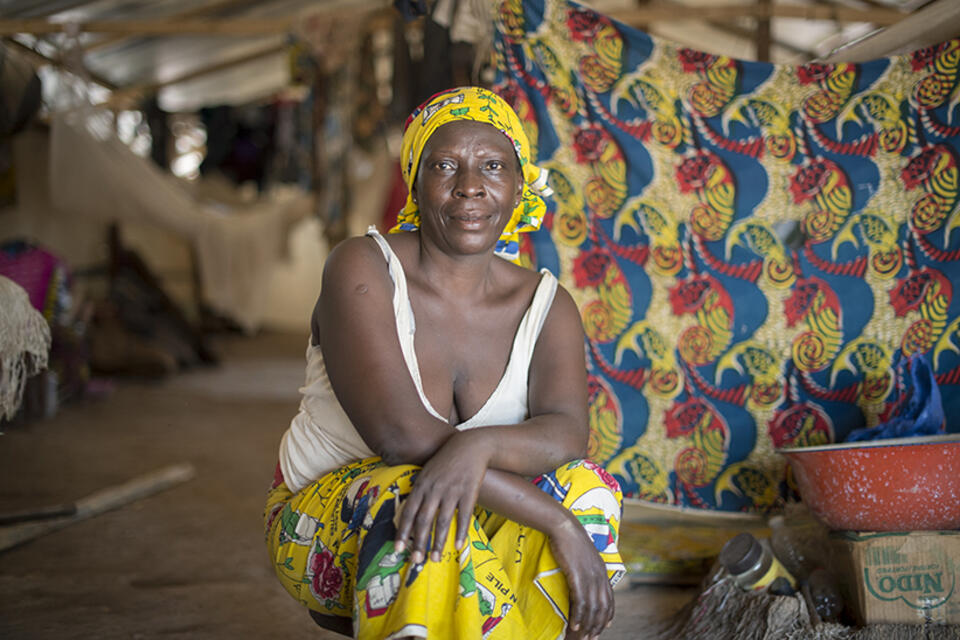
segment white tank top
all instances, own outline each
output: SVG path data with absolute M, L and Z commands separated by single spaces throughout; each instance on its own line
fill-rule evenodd
M 300 409 L 282 438 L 279 453 L 280 465 L 286 484 L 294 493 L 325 474 L 347 463 L 375 455 L 362 439 L 336 398 L 327 375 L 320 347 L 307 343 L 305 385 L 299 389 L 302 395 Z M 514 339 L 507 367 L 498 385 L 481 409 L 469 419 L 454 426 L 460 430 L 486 426 L 519 423 L 528 417 L 528 377 L 530 363 L 538 336 L 551 306 L 557 287 L 557 280 L 550 272 L 544 269 L 532 301 L 521 321 Z M 426 397 L 414 348 L 415 320 L 408 296 L 406 279 L 401 263 L 388 244 L 372 226 L 367 234 L 376 240 L 386 258 L 390 276 L 394 284 L 393 304 L 399 341 L 407 367 L 422 403 L 431 415 L 446 422 Z

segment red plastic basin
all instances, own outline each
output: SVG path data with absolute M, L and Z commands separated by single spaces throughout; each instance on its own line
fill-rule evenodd
M 816 516 L 831 529 L 842 530 L 899 531 L 960 529 L 960 433 L 948 435 L 834 444 L 814 447 L 777 449 L 789 460 L 802 499 Z

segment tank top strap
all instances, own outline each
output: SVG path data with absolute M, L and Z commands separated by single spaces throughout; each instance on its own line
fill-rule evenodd
M 551 308 L 558 286 L 558 282 L 555 276 L 546 269 L 541 269 L 541 278 L 534 295 L 533 299 L 518 328 L 514 344 L 514 351 L 511 357 L 511 363 L 515 358 L 518 363 L 527 363 L 528 366 L 540 333 Z
M 388 265 L 389 274 L 394 284 L 393 306 L 399 320 L 405 305 L 409 306 L 409 300 L 405 275 L 402 265 L 394 252 L 375 226 L 371 225 L 365 234 L 374 239 L 377 243 Z M 414 332 L 412 308 L 409 314 L 410 332 Z
M 415 333 L 416 329 L 414 313 L 409 299 L 406 279 L 402 264 L 390 246 L 378 231 L 372 224 L 368 229 L 366 235 L 373 238 L 377 243 L 387 262 L 390 277 L 394 284 L 393 307 L 396 319 L 397 333 L 404 359 L 420 399 L 427 411 L 435 417 L 446 422 L 448 420 L 440 415 L 432 405 L 426 395 L 424 390 L 418 361 L 415 350 Z

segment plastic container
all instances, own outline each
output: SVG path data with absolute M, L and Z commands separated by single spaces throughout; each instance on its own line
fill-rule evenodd
M 719 561 L 725 567 L 739 587 L 747 591 L 765 589 L 779 577 L 785 578 L 794 590 L 797 585 L 795 579 L 776 558 L 767 546 L 748 533 L 741 533 L 727 542 L 720 552 Z

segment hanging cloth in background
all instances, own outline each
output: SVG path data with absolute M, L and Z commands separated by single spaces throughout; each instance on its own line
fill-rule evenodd
M 567 0 L 508 0 L 499 5 L 495 21 L 497 91 L 516 108 L 537 151 L 536 162 L 549 170 L 555 196 L 543 227 L 524 241 L 529 263 L 555 272 L 581 308 L 588 352 L 592 459 L 603 462 L 632 498 L 686 507 L 763 512 L 778 507 L 787 491 L 784 463 L 773 448 L 842 441 L 851 430 L 876 425 L 896 401 L 895 370 L 910 355 L 925 354 L 941 392 L 949 431 L 958 431 L 960 407 L 960 304 L 952 292 L 960 277 L 960 131 L 957 104 L 960 39 L 905 55 L 856 64 L 772 65 L 714 55 L 655 38 Z

